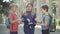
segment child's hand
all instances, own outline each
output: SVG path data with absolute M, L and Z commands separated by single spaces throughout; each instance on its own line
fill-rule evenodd
M 22 21 L 22 19 L 18 19 L 18 21 Z
M 39 21 L 36 17 L 35 20 L 35 21 L 39 23 L 40 21 L 40 19 Z

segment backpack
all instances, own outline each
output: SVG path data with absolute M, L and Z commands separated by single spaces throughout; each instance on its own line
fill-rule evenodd
M 52 27 L 52 19 L 53 17 L 49 14 L 50 19 L 49 22 L 49 27 L 48 25 L 49 28 L 50 33 L 52 30 L 51 31 Z
M 53 18 L 50 14 L 46 15 L 50 17 L 49 24 L 49 26 L 48 27 L 50 32 L 55 32 L 56 30 L 56 28 L 53 24 Z
M 6 19 L 5 23 L 7 28 L 9 29 L 10 27 L 10 22 L 7 16 Z
M 57 23 L 53 22 L 53 18 L 50 14 L 50 18 L 49 27 L 49 31 L 51 32 L 55 32 L 56 30 L 56 24 Z M 55 20 L 55 19 L 54 18 L 54 20 Z
M 6 19 L 5 23 L 7 28 L 9 29 L 10 27 L 10 21 L 8 17 L 6 17 Z M 12 18 L 14 18 L 13 14 L 12 13 Z

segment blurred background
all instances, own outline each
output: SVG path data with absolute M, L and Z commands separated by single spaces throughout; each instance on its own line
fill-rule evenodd
M 41 20 L 42 15 L 41 6 L 46 4 L 47 5 L 49 6 L 49 12 L 53 17 L 53 23 L 54 23 L 56 27 L 56 31 L 51 33 L 52 34 L 60 34 L 59 30 L 60 32 L 60 0 L 0 0 L 0 34 L 8 34 L 9 33 L 5 25 L 5 21 L 7 14 L 8 16 L 9 10 L 9 5 L 12 3 L 18 4 L 16 5 L 18 6 L 17 11 L 18 17 L 20 18 L 23 12 L 23 10 L 24 10 L 27 3 L 30 2 L 32 3 L 34 7 L 34 11 L 35 11 L 37 15 L 37 19 Z M 41 31 L 40 26 L 37 25 L 36 27 L 35 34 L 39 34 Z M 20 25 L 19 26 L 19 32 L 18 33 L 24 34 L 23 31 L 23 24 L 22 24 Z

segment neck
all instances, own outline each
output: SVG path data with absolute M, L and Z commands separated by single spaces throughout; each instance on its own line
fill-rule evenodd
M 47 15 L 49 13 L 47 12 L 44 14 Z

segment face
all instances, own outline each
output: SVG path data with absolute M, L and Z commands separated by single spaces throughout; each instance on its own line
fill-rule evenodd
M 16 8 L 18 7 L 14 6 L 10 9 L 14 12 L 16 12 Z
M 45 11 L 47 10 L 42 9 L 42 13 L 45 14 Z
M 30 5 L 28 5 L 27 8 L 28 11 L 32 11 L 32 8 L 34 8 Z

